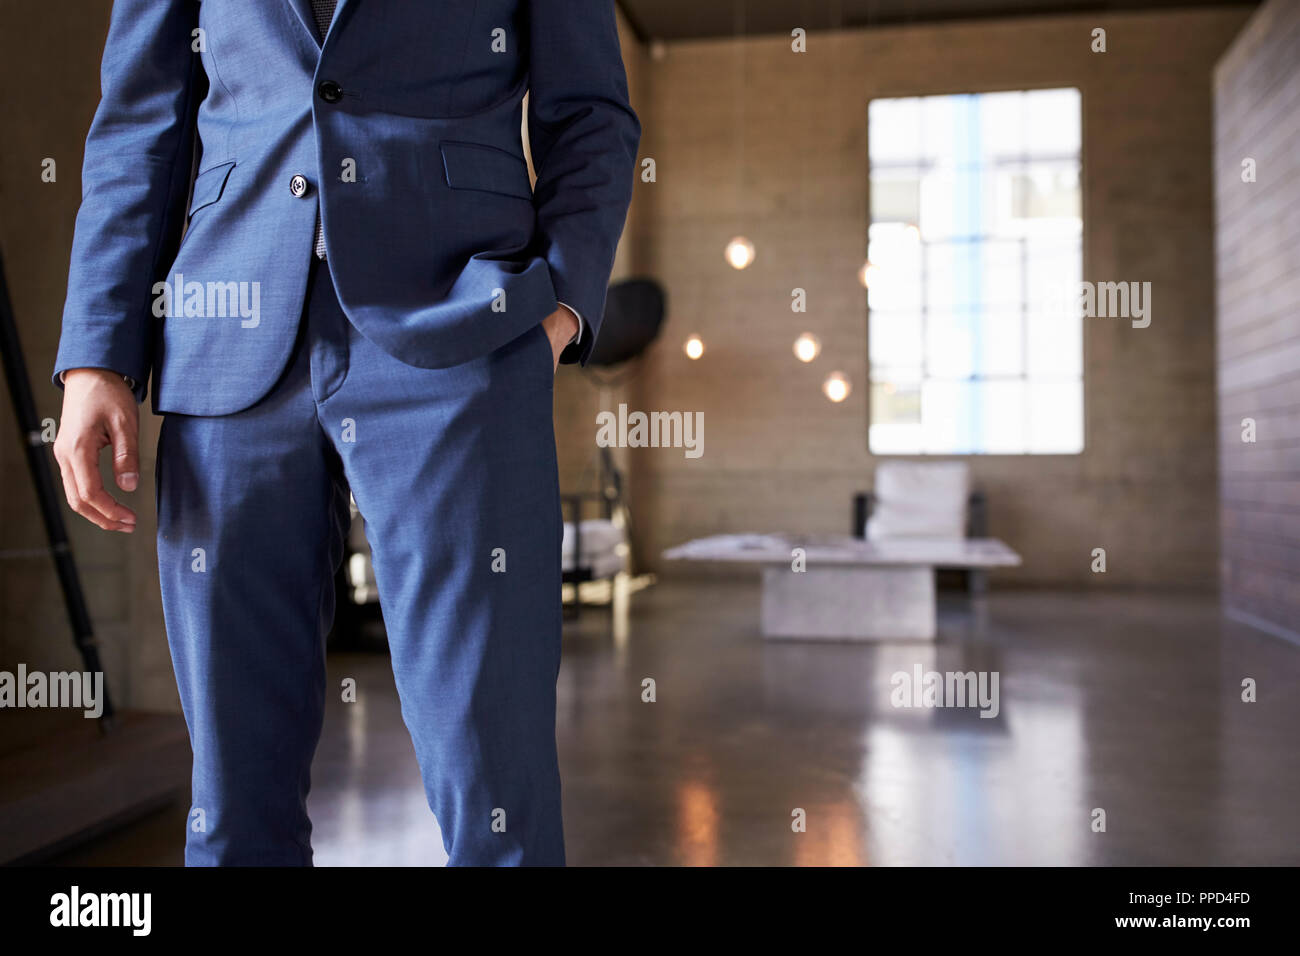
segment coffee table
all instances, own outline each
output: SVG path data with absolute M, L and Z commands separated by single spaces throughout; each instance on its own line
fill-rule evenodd
M 756 565 L 762 569 L 761 633 L 768 638 L 932 641 L 937 636 L 934 570 L 938 567 L 972 569 L 1019 566 L 1021 556 L 997 539 L 912 539 L 867 540 L 835 535 L 730 534 L 696 539 L 663 552 L 664 559 Z

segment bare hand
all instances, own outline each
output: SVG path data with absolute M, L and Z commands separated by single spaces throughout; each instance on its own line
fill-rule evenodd
M 559 358 L 564 349 L 578 332 L 579 326 L 577 317 L 571 310 L 564 306 L 558 306 L 556 311 L 546 317 L 542 323 L 550 341 L 553 354 L 554 370 L 558 370 Z
M 131 533 L 136 525 L 136 513 L 113 499 L 104 489 L 99 470 L 99 455 L 104 446 L 111 447 L 117 486 L 126 493 L 136 490 L 139 479 L 138 446 L 138 410 L 134 396 L 121 375 L 108 370 L 87 368 L 70 370 L 65 374 L 62 418 L 54 446 L 54 454 L 60 468 L 67 500 L 71 509 L 103 529 Z

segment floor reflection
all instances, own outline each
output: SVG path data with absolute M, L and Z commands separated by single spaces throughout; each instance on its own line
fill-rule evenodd
M 719 818 L 716 793 L 699 781 L 685 780 L 677 789 L 677 853 L 681 861 L 690 866 L 713 866 L 718 864 Z
M 751 583 L 702 579 L 663 583 L 633 596 L 626 642 L 615 643 L 608 614 L 588 612 L 566 630 L 558 718 L 568 859 L 575 865 L 941 865 L 1294 864 L 1300 861 L 1300 762 L 1295 761 L 1294 731 L 1300 724 L 1300 653 L 1281 641 L 1220 620 L 1213 601 L 1186 595 L 992 593 L 976 627 L 963 600 L 945 600 L 937 645 L 766 642 L 756 634 L 757 588 Z M 317 862 L 322 865 L 438 865 L 445 862 L 437 825 L 427 807 L 386 655 L 337 653 L 329 658 L 330 700 L 310 798 Z M 997 672 L 998 717 L 981 719 L 977 708 L 906 708 L 890 700 L 895 674 Z M 184 819 L 183 806 L 67 854 L 59 862 L 178 864 Z M 1259 680 L 1258 701 L 1240 700 L 1242 677 Z M 356 703 L 344 703 L 340 689 L 348 678 L 356 680 Z M 1092 831 L 1093 809 L 1106 811 L 1106 832 Z M 645 679 L 655 680 L 655 701 L 642 699 Z M 803 810 L 806 829 L 791 827 L 795 810 Z

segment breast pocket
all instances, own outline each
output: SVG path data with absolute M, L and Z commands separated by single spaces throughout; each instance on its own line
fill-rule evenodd
M 200 172 L 195 178 L 188 212 L 188 216 L 192 218 L 197 211 L 219 201 L 224 192 L 227 181 L 235 165 L 235 162 L 228 162 L 210 168 Z

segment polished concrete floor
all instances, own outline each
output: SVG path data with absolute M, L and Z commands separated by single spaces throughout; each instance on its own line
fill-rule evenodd
M 1185 595 L 996 592 L 974 612 L 961 596 L 944 597 L 940 642 L 934 645 L 763 642 L 756 634 L 758 587 L 748 580 L 667 581 L 634 597 L 627 640 L 613 640 L 607 614 L 593 609 L 566 636 L 558 722 L 569 860 L 576 865 L 1300 864 L 1300 759 L 1300 647 L 1221 620 L 1213 600 Z M 318 865 L 436 865 L 445 861 L 401 719 L 386 656 L 336 653 L 330 660 L 331 684 L 355 677 L 359 700 L 332 705 L 316 765 L 311 807 Z M 985 671 L 999 674 L 1000 714 L 988 720 L 973 709 L 900 709 L 891 705 L 891 674 L 922 671 Z M 178 805 L 57 859 L 62 863 L 178 863 L 185 809 Z M 1241 682 L 1256 681 L 1258 702 L 1242 702 Z M 791 829 L 797 809 L 806 816 L 806 833 Z M 654 680 L 655 702 L 642 701 L 645 680 Z M 1097 809 L 1105 812 L 1105 832 L 1092 830 Z

